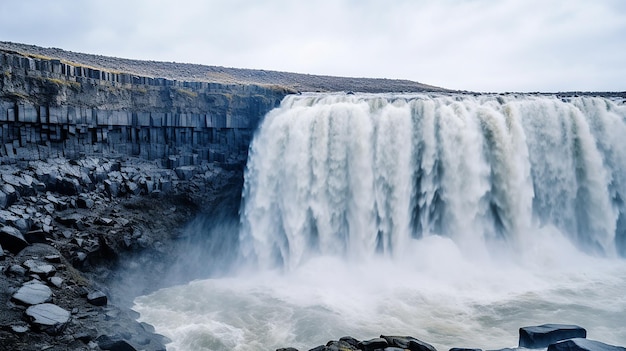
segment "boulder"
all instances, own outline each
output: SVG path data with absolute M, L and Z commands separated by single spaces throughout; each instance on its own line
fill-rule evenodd
M 107 304 L 108 300 L 106 295 L 102 292 L 98 290 L 90 292 L 87 295 L 87 299 L 89 303 L 95 306 L 104 306 Z
M 131 345 L 126 341 L 104 335 L 101 335 L 96 340 L 98 345 L 102 350 L 119 351 L 136 351 L 136 348 Z
M 547 351 L 626 351 L 625 347 L 616 346 L 607 344 L 597 341 L 593 340 L 589 340 L 585 338 L 573 338 L 571 339 L 551 344 L 548 346 Z
M 31 283 L 23 285 L 12 297 L 12 300 L 21 304 L 26 305 L 34 305 L 52 301 L 52 292 L 49 287 L 43 284 L 39 283 Z
M 63 331 L 70 318 L 70 312 L 56 305 L 49 303 L 44 303 L 31 306 L 26 310 L 25 314 L 32 325 L 37 329 L 45 332 L 51 335 L 56 335 Z
M 380 337 L 387 341 L 390 347 L 391 346 L 412 351 L 436 351 L 436 349 L 431 345 L 427 343 L 410 336 L 387 336 L 381 335 Z
M 2 247 L 15 254 L 19 253 L 23 249 L 28 246 L 28 243 L 23 236 L 20 231 L 15 228 L 8 226 L 2 226 L 0 229 L 0 244 Z
M 523 327 L 519 329 L 519 347 L 532 348 L 544 348 L 553 343 L 563 340 L 573 338 L 586 338 L 586 330 L 583 328 L 575 325 L 555 324 L 543 324 L 545 325 Z
M 359 341 L 358 348 L 364 351 L 373 351 L 379 349 L 383 349 L 389 346 L 387 341 L 383 338 L 374 338 L 374 339 Z
M 450 348 L 449 351 L 483 351 L 482 349 L 478 348 L 461 348 L 453 347 L 455 348 Z
M 357 347 L 352 345 L 345 341 L 340 340 L 338 341 L 331 341 L 326 344 L 326 346 L 325 350 L 328 351 L 355 351 L 359 349 Z

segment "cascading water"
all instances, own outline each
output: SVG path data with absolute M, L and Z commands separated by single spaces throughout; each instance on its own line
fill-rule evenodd
M 382 333 L 412 335 L 441 347 L 464 346 L 491 348 L 514 346 L 519 326 L 555 322 L 580 324 L 588 328 L 590 336 L 617 344 L 626 344 L 626 296 L 626 262 L 620 257 L 626 255 L 626 108 L 623 101 L 594 97 L 560 98 L 529 95 L 513 96 L 466 96 L 313 94 L 287 97 L 280 106 L 267 115 L 252 144 L 245 177 L 238 254 L 246 268 L 236 277 L 198 281 L 139 298 L 136 307 L 142 317 L 174 340 L 172 347 L 177 350 L 259 350 L 291 345 L 307 349 L 345 335 L 368 339 Z

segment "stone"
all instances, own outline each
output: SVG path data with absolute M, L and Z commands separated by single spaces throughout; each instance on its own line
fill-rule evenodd
M 10 265 L 8 272 L 13 275 L 18 276 L 25 276 L 26 274 L 26 269 L 23 267 L 19 265 L 12 265 L 11 267 Z
M 554 324 L 543 324 L 545 325 L 523 327 L 519 329 L 519 347 L 532 348 L 543 348 L 553 343 L 563 340 L 573 338 L 586 338 L 586 330 L 583 328 L 576 325 Z
M 410 336 L 387 336 L 381 335 L 380 338 L 382 338 L 391 346 L 412 351 L 436 351 L 436 349 L 431 345 L 427 343 Z
M 40 261 L 29 259 L 22 264 L 29 269 L 29 273 L 38 275 L 44 277 L 48 277 L 53 275 L 56 271 L 53 265 L 45 263 Z
M 70 318 L 70 313 L 66 310 L 56 305 L 49 303 L 44 303 L 31 306 L 27 309 L 25 313 L 30 322 L 34 327 L 51 335 L 58 335 L 64 329 Z
M 374 338 L 374 339 L 359 341 L 358 348 L 364 351 L 373 351 L 379 349 L 383 349 L 389 346 L 387 341 L 383 338 Z
M 13 301 L 26 305 L 34 305 L 52 301 L 52 292 L 49 287 L 43 284 L 39 283 L 30 283 L 22 286 L 12 297 Z
M 548 346 L 547 351 L 626 351 L 625 347 L 616 346 L 607 344 L 597 341 L 593 340 L 589 340 L 585 338 L 573 338 L 571 339 L 551 344 Z
M 93 208 L 95 204 L 94 200 L 93 200 L 87 196 L 81 196 L 77 199 L 76 204 L 78 208 L 89 209 Z
M 104 306 L 107 304 L 108 300 L 106 295 L 102 292 L 98 290 L 91 292 L 87 294 L 87 299 L 90 304 L 97 306 Z
M 26 333 L 31 329 L 26 325 L 12 325 L 11 328 L 12 332 L 16 334 L 22 334 Z
M 134 347 L 124 340 L 114 339 L 105 335 L 101 335 L 96 340 L 98 345 L 102 350 L 119 351 L 138 351 Z
M 35 230 L 27 232 L 23 235 L 26 241 L 31 244 L 38 243 L 45 243 L 47 242 L 46 237 L 46 232 L 42 230 Z
M 4 249 L 3 251 L 1 244 L 0 247 L 0 258 L 3 258 L 4 256 Z
M 345 341 L 339 340 L 341 341 L 331 341 L 326 344 L 326 351 L 353 351 L 358 350 L 357 346 L 354 346 Z
M 57 276 L 49 278 L 49 282 L 54 286 L 58 288 L 61 288 L 64 281 L 61 277 L 58 277 Z
M 277 351 L 298 351 L 298 349 L 292 347 L 288 347 L 286 348 L 281 348 L 275 350 Z
M 482 349 L 478 348 L 463 348 L 455 347 L 448 350 L 451 351 L 483 351 Z
M 8 226 L 2 226 L 0 229 L 0 245 L 12 253 L 16 254 L 29 245 L 28 244 L 21 232 L 15 228 Z
M 341 341 L 343 341 L 353 346 L 358 346 L 359 340 L 356 339 L 350 336 L 345 336 L 338 339 Z

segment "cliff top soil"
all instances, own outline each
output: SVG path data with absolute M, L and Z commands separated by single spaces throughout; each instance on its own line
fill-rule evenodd
M 30 45 L 0 41 L 0 50 L 19 53 L 28 56 L 39 58 L 57 59 L 78 65 L 88 66 L 103 70 L 128 73 L 156 78 L 165 78 L 174 80 L 212 82 L 227 84 L 278 85 L 295 91 L 308 92 L 349 91 L 373 93 L 384 92 L 441 92 L 449 90 L 412 81 L 377 78 L 359 78 L 339 77 L 261 70 L 244 69 L 171 62 L 144 61 L 73 52 L 55 48 L 46 48 Z

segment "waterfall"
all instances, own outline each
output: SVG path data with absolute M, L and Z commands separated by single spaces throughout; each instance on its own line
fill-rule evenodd
M 240 246 L 242 257 L 262 267 L 282 267 L 293 269 L 314 256 L 335 256 L 352 260 L 379 255 L 399 259 L 412 254 L 410 242 L 432 236 L 443 236 L 451 239 L 467 255 L 529 254 L 551 235 L 563 236 L 582 251 L 608 257 L 626 253 L 626 107 L 622 100 L 596 97 L 559 98 L 554 96 L 520 95 L 393 95 L 305 94 L 286 97 L 279 107 L 266 116 L 252 143 L 245 178 L 241 216 Z

